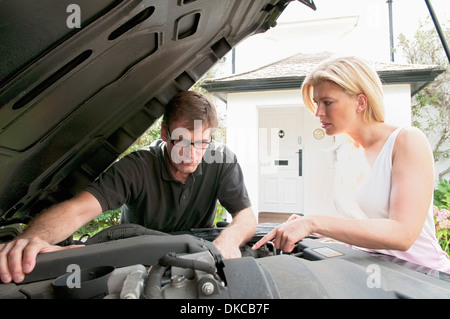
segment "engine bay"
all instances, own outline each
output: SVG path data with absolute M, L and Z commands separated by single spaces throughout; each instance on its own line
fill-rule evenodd
M 140 234 L 127 238 L 108 240 L 112 233 L 108 230 L 102 234 L 104 239 L 88 243 L 83 247 L 38 255 L 36 269 L 20 284 L 0 284 L 0 299 L 101 299 L 235 299 L 359 298 L 450 298 L 450 275 L 393 260 L 388 257 L 366 253 L 326 238 L 306 238 L 298 243 L 292 253 L 286 254 L 276 250 L 270 242 L 255 251 L 250 247 L 273 226 L 260 224 L 256 235 L 248 244 L 241 248 L 242 258 L 224 260 L 210 239 L 215 238 L 220 229 L 195 230 L 192 234 L 167 235 L 162 233 Z

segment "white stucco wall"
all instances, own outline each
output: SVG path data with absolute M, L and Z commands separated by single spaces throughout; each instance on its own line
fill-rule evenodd
M 233 93 L 228 93 L 227 114 L 227 145 L 236 153 L 244 174 L 245 181 L 253 206 L 255 213 L 259 212 L 258 203 L 259 199 L 258 140 L 258 109 L 265 108 L 304 107 L 301 96 L 300 89 L 290 90 Z M 335 141 L 333 137 L 326 136 L 321 140 L 316 140 L 312 135 L 313 130 L 320 127 L 319 120 L 310 113 L 305 111 L 306 116 L 300 125 L 304 126 L 305 133 L 303 138 L 304 144 L 304 173 L 305 193 L 304 214 L 337 214 L 335 206 L 335 157 L 331 148 Z M 396 125 L 410 125 L 410 110 L 411 106 L 409 84 L 385 85 L 386 122 Z
M 396 84 L 394 85 L 388 85 L 384 86 L 384 97 L 385 105 L 386 123 L 388 123 L 399 126 L 411 126 L 411 90 L 409 84 Z

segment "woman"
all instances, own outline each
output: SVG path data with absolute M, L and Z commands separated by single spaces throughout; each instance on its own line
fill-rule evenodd
M 434 183 L 434 168 L 432 152 L 426 137 L 417 129 L 410 127 L 400 128 L 384 123 L 384 113 L 382 85 L 377 73 L 363 60 L 351 57 L 333 59 L 322 64 L 305 79 L 302 89 L 304 103 L 320 120 L 322 127 L 329 136 L 345 133 L 350 137 L 355 145 L 362 148 L 366 159 L 371 168 L 369 174 L 356 195 L 356 200 L 365 218 L 357 219 L 342 218 L 319 215 L 311 215 L 301 218 L 292 218 L 275 229 L 254 245 L 254 250 L 273 238 L 276 248 L 290 253 L 298 241 L 313 233 L 332 238 L 356 246 L 397 257 L 427 267 L 450 273 L 450 261 L 437 242 L 432 211 L 432 203 Z

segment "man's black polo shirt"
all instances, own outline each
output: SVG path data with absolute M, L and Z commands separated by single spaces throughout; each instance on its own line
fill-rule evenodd
M 194 228 L 211 227 L 214 221 L 217 199 L 232 215 L 252 205 L 244 183 L 242 171 L 234 154 L 224 145 L 217 143 L 212 143 L 210 148 L 205 152 L 202 162 L 184 184 L 174 179 L 169 169 L 165 142 L 159 140 L 147 148 L 135 152 L 125 157 L 113 165 L 96 180 L 86 190 L 96 197 L 104 211 L 122 207 L 121 222 L 139 224 L 151 229 L 170 232 Z

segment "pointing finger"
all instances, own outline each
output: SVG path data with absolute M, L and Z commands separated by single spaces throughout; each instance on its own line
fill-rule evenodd
M 275 238 L 277 231 L 278 227 L 276 228 L 275 228 L 267 234 L 261 239 L 256 243 L 255 244 L 252 248 L 254 250 L 258 249 L 259 248 L 274 238 Z

